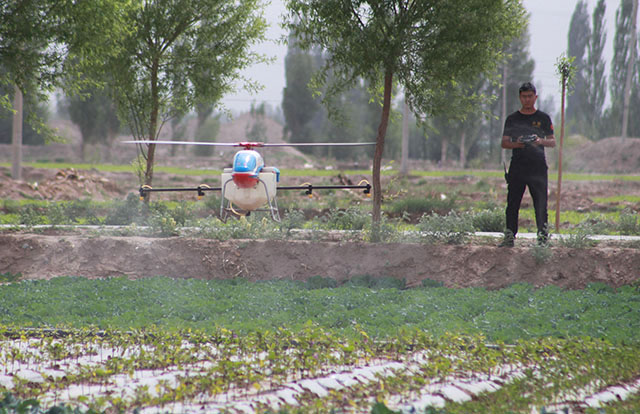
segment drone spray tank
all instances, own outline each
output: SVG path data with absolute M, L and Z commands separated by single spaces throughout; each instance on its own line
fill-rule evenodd
M 255 210 L 266 204 L 271 204 L 276 193 L 276 187 L 280 173 L 278 169 L 274 167 L 265 167 L 262 156 L 256 151 L 248 149 L 237 152 L 234 157 L 232 168 L 224 168 L 222 175 L 222 193 L 225 199 L 245 210 L 250 211 Z

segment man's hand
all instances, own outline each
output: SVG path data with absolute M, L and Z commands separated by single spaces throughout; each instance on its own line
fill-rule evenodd
M 540 141 L 540 137 L 534 134 L 529 135 L 521 136 L 518 138 L 518 142 L 520 142 L 526 145 L 537 145 Z

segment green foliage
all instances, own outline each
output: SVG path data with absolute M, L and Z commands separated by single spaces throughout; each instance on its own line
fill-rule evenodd
M 423 215 L 419 221 L 418 228 L 421 233 L 421 238 L 424 243 L 431 243 L 461 244 L 468 240 L 471 235 L 474 231 L 472 221 L 467 214 L 459 214 L 453 211 L 445 216 L 440 216 L 436 214 L 432 215 Z
M 199 128 L 196 133 L 196 141 L 201 142 L 214 142 L 217 138 L 220 127 L 220 115 L 208 118 Z M 211 156 L 214 152 L 214 146 L 209 146 L 197 145 L 192 148 L 195 156 Z
M 618 224 L 618 231 L 623 235 L 640 235 L 640 222 L 639 213 L 635 212 L 630 209 L 624 209 L 620 214 Z
M 454 209 L 456 200 L 456 196 L 447 196 L 443 194 L 429 194 L 425 196 L 409 197 L 400 198 L 393 201 L 384 208 L 388 213 L 395 214 L 409 213 L 412 214 L 430 214 L 434 213 L 438 214 L 445 215 Z
M 379 223 L 374 223 L 371 219 L 362 232 L 362 239 L 365 241 L 377 243 L 386 243 L 399 242 L 405 240 L 404 233 L 399 231 L 398 225 L 384 215 L 382 215 Z
M 89 414 L 97 414 L 101 412 L 91 409 L 84 410 L 67 405 L 55 405 L 45 410 L 41 406 L 40 401 L 34 398 L 24 399 L 17 398 L 12 394 L 6 391 L 2 400 L 0 400 L 0 413 L 5 414 Z
M 616 342 L 638 342 L 637 332 L 640 327 L 640 314 L 631 311 L 640 299 L 640 292 L 634 285 L 613 289 L 603 285 L 592 285 L 582 290 L 565 290 L 552 286 L 535 289 L 528 285 L 517 285 L 494 291 L 476 288 L 458 289 L 443 288 L 439 282 L 425 282 L 423 288 L 402 289 L 401 281 L 372 275 L 359 277 L 338 287 L 335 280 L 318 275 L 304 283 L 280 280 L 252 283 L 243 279 L 213 280 L 153 278 L 133 280 L 122 278 L 95 280 L 80 278 L 61 278 L 13 282 L 0 288 L 0 324 L 13 324 L 19 326 L 65 326 L 121 329 L 140 328 L 155 325 L 170 329 L 199 329 L 210 330 L 217 326 L 243 333 L 276 329 L 283 326 L 298 332 L 311 319 L 315 324 L 349 336 L 355 335 L 355 323 L 371 336 L 384 338 L 395 335 L 400 327 L 423 330 L 438 338 L 447 332 L 474 334 L 482 333 L 491 341 L 513 341 L 545 337 L 590 336 Z
M 565 235 L 559 239 L 559 244 L 564 247 L 581 249 L 595 246 L 598 243 L 590 237 L 597 233 L 594 230 L 592 223 L 589 221 L 583 221 L 577 228 L 567 235 Z
M 151 227 L 154 232 L 162 236 L 175 236 L 179 235 L 178 225 L 175 219 L 171 215 L 167 214 L 159 213 L 154 213 L 149 220 L 149 222 Z
M 444 287 L 444 283 L 442 282 L 427 278 L 426 278 L 422 280 L 421 285 L 422 287 L 427 288 L 433 288 Z
M 303 228 L 305 220 L 304 212 L 297 210 L 287 210 L 281 220 L 279 227 L 281 232 L 283 230 L 288 237 L 291 233 L 291 230 Z
M 268 61 L 261 53 L 250 51 L 252 45 L 263 40 L 267 25 L 261 12 L 263 4 L 258 0 L 185 0 L 178 2 L 149 2 L 140 7 L 133 7 L 126 16 L 127 22 L 133 29 L 117 45 L 118 55 L 105 62 L 105 76 L 113 87 L 119 115 L 128 125 L 135 139 L 155 140 L 164 121 L 177 114 L 184 114 L 199 104 L 216 104 L 225 93 L 234 90 L 234 82 L 239 76 L 239 72 L 252 64 Z M 140 149 L 146 161 L 143 171 L 145 184 L 151 185 L 153 174 L 154 154 L 148 146 Z M 241 87 L 251 90 L 257 87 L 248 80 Z
M 344 210 L 336 209 L 331 209 L 327 215 L 323 217 L 323 221 L 327 229 L 344 230 L 362 230 L 370 226 L 371 218 L 369 213 L 365 212 L 360 208 L 354 207 L 350 207 Z
M 310 290 L 319 289 L 333 288 L 337 287 L 337 283 L 335 279 L 320 276 L 316 275 L 311 277 L 306 280 L 304 284 L 306 288 Z
M 114 208 L 110 210 L 105 219 L 103 224 L 110 225 L 126 225 L 140 222 L 148 213 L 148 209 L 145 204 L 141 203 L 138 196 L 136 194 L 130 193 L 124 201 L 118 201 L 114 202 Z
M 553 251 L 551 249 L 549 243 L 539 244 L 533 245 L 530 249 L 532 255 L 537 265 L 542 265 L 546 263 L 551 259 L 553 255 Z
M 488 210 L 482 210 L 472 214 L 472 223 L 475 230 L 485 232 L 502 232 L 506 226 L 506 217 L 503 209 L 495 208 Z
M 22 276 L 22 274 L 20 273 L 4 272 L 6 273 L 0 273 L 0 283 L 10 283 L 18 281 Z
M 390 288 L 401 289 L 405 289 L 406 285 L 406 280 L 389 277 L 376 277 L 369 275 L 363 275 L 361 276 L 356 276 L 348 280 L 345 284 L 345 286 L 355 286 L 364 287 L 372 289 L 385 289 Z

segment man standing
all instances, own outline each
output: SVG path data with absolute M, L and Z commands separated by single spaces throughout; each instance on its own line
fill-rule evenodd
M 536 109 L 535 104 L 537 99 L 536 88 L 528 81 L 519 88 L 519 97 L 521 104 L 521 109 L 508 116 L 505 122 L 501 148 L 513 149 L 509 170 L 507 175 L 508 189 L 506 213 L 506 228 L 504 238 L 500 247 L 513 247 L 515 238 L 518 231 L 518 215 L 525 187 L 528 187 L 533 201 L 537 228 L 538 244 L 546 244 L 548 239 L 548 216 L 547 211 L 548 183 L 547 166 L 544 147 L 555 147 L 555 140 L 551 118 L 545 113 Z

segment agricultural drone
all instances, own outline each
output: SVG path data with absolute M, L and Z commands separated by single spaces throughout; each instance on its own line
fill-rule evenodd
M 223 169 L 221 176 L 221 187 L 211 187 L 205 184 L 189 188 L 156 188 L 146 185 L 140 187 L 139 192 L 142 199 L 147 193 L 156 192 L 167 192 L 196 191 L 199 199 L 207 191 L 221 191 L 220 219 L 225 221 L 230 211 L 238 216 L 248 215 L 253 211 L 269 211 L 274 221 L 281 221 L 276 199 L 277 190 L 305 190 L 305 194 L 311 196 L 313 190 L 338 189 L 362 189 L 364 194 L 370 195 L 372 185 L 364 179 L 358 185 L 322 185 L 304 184 L 300 186 L 278 186 L 280 179 L 280 170 L 276 167 L 266 167 L 262 155 L 253 148 L 297 146 L 352 146 L 375 145 L 375 142 L 353 143 L 275 143 L 253 142 L 222 143 L 212 142 L 169 141 L 148 140 L 123 141 L 136 144 L 183 145 L 225 146 L 243 148 L 234 155 L 232 167 Z

